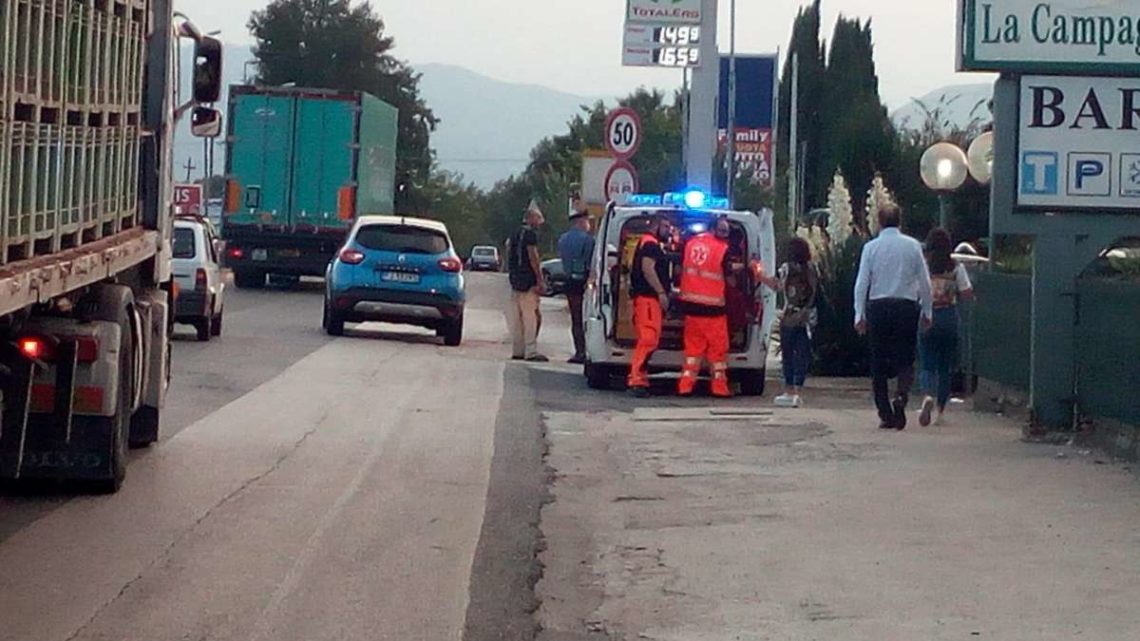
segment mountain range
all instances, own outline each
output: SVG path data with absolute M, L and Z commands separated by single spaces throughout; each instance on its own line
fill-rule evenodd
M 531 149 L 543 138 L 564 133 L 568 122 L 586 106 L 601 100 L 613 105 L 612 97 L 575 95 L 540 86 L 510 83 L 492 79 L 462 67 L 438 64 L 416 65 L 421 74 L 420 89 L 424 99 L 441 121 L 431 140 L 441 169 L 463 175 L 465 180 L 481 188 L 491 188 L 497 182 L 526 170 Z M 895 110 L 891 117 L 898 126 L 920 127 L 925 119 L 924 105 L 929 109 L 941 108 L 943 118 L 962 127 L 977 116 L 989 117 L 984 105 L 992 92 L 992 86 L 975 84 L 941 88 Z M 178 179 L 185 178 L 184 168 L 188 161 L 196 167 L 189 173 L 195 178 L 204 174 L 203 143 L 190 136 L 188 123 L 182 123 L 177 132 L 175 153 Z M 226 88 L 219 107 L 224 113 L 230 85 L 243 83 L 252 54 L 247 46 L 228 45 L 225 50 L 223 78 Z M 215 149 L 215 174 L 224 173 L 224 138 L 218 138 Z M 184 77 L 189 77 L 191 57 L 187 51 L 183 56 Z

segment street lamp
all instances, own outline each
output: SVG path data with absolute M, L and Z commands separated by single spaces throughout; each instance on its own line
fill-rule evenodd
M 970 146 L 967 155 L 970 174 L 982 185 L 990 184 L 993 173 L 994 149 L 994 132 L 986 132 L 977 138 Z
M 920 160 L 920 172 L 923 182 L 931 189 L 938 193 L 940 209 L 940 227 L 947 228 L 949 221 L 949 194 L 958 189 L 964 184 L 969 173 L 969 162 L 965 152 L 955 144 L 942 142 L 929 147 Z

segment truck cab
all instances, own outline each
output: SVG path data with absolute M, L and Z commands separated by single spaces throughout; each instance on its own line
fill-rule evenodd
M 655 215 L 665 215 L 679 232 L 666 249 L 673 276 L 667 285 L 675 295 L 679 285 L 684 244 L 691 238 L 710 229 L 718 216 L 727 216 L 732 227 L 729 256 L 746 266 L 758 260 L 768 272 L 775 268 L 776 252 L 772 211 L 729 211 L 727 201 L 690 194 L 633 195 L 625 206 L 610 205 L 599 224 L 585 306 L 587 348 L 586 379 L 592 389 L 605 389 L 627 376 L 636 339 L 629 279 L 640 238 L 651 228 Z M 727 291 L 730 338 L 730 379 L 746 395 L 763 395 L 769 339 L 776 314 L 776 293 L 759 283 L 750 269 L 744 269 L 729 279 Z M 651 374 L 680 372 L 683 364 L 683 316 L 672 308 L 666 317 L 660 347 L 648 364 Z

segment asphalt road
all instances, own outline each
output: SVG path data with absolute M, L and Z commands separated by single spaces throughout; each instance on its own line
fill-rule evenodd
M 471 276 L 464 346 L 446 349 L 430 332 L 384 325 L 364 325 L 333 341 L 320 332 L 321 286 L 308 283 L 292 290 L 236 291 L 227 303 L 224 337 L 205 345 L 180 330 L 174 353 L 174 379 L 164 419 L 163 443 L 134 456 L 123 491 L 107 498 L 60 495 L 0 496 L 0 641 L 174 640 L 254 640 L 527 638 L 531 632 L 538 514 L 545 482 L 540 423 L 521 364 L 507 364 L 502 306 L 507 288 L 501 275 Z

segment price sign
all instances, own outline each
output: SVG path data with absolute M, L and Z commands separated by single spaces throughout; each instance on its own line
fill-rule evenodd
M 605 190 L 607 198 L 620 204 L 624 204 L 629 196 L 638 193 L 639 187 L 639 180 L 637 172 L 633 165 L 625 160 L 617 160 L 608 171 L 605 181 Z
M 174 186 L 174 205 L 176 214 L 193 215 L 199 215 L 202 211 L 202 186 L 194 184 L 178 184 Z
M 607 147 L 614 156 L 619 159 L 627 159 L 635 155 L 642 141 L 642 125 L 639 115 L 631 108 L 620 108 L 610 113 L 608 117 L 605 130 Z
M 701 66 L 700 47 L 702 32 L 700 25 L 629 24 L 626 28 L 623 53 L 623 65 L 628 66 L 660 67 L 669 68 L 693 68 Z

